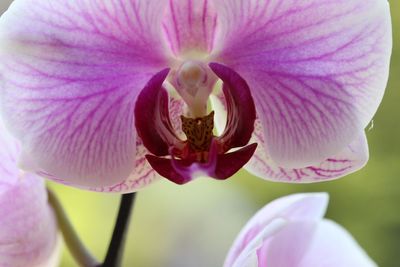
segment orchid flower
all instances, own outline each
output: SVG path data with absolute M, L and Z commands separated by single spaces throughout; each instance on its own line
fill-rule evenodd
M 20 167 L 65 184 L 102 191 L 122 192 L 135 191 L 158 179 L 158 174 L 178 184 L 183 184 L 203 175 L 222 180 L 231 176 L 244 166 L 252 173 L 265 179 L 288 182 L 311 182 L 336 178 L 361 168 L 369 158 L 364 129 L 371 120 L 381 101 L 387 81 L 392 40 L 389 7 L 387 0 L 312 0 L 302 1 L 280 0 L 125 0 L 100 1 L 94 0 L 15 0 L 9 9 L 0 19 L 0 65 L 2 114 L 10 130 L 22 142 L 22 154 L 19 161 Z
M 16 158 L 19 152 L 19 147 L 13 137 L 9 136 L 2 123 L 0 123 L 0 235 L 0 266 L 5 267 L 53 267 L 58 266 L 60 250 L 61 250 L 61 240 L 58 233 L 55 215 L 49 205 L 47 199 L 47 194 L 43 178 L 30 174 L 20 172 L 16 165 Z
M 331 220 L 323 219 L 328 203 L 328 195 L 324 193 L 309 193 L 307 194 L 296 194 L 277 199 L 264 207 L 248 222 L 238 236 L 229 252 L 225 262 L 224 267 L 310 267 L 373 267 L 377 266 L 368 256 L 345 229 Z

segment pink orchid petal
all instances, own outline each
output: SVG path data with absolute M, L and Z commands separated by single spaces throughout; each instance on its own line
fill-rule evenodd
M 214 39 L 217 23 L 217 14 L 212 4 L 212 1 L 206 0 L 168 0 L 168 7 L 165 7 L 167 11 L 163 21 L 164 30 L 167 42 L 174 54 L 178 56 L 187 52 L 192 52 L 197 50 L 199 52 L 209 52 L 213 49 Z
M 332 267 L 346 267 L 350 266 L 359 267 L 375 267 L 378 265 L 373 262 L 365 252 L 348 232 L 343 227 L 332 221 L 328 220 L 324 220 L 319 223 L 310 246 L 307 252 L 304 256 L 301 262 L 296 266 L 301 267 L 317 266 Z M 287 247 L 291 248 L 287 243 Z
M 246 266 L 257 267 L 258 265 L 258 259 L 257 250 L 263 246 L 266 240 L 268 240 L 283 228 L 287 225 L 287 221 L 281 218 L 278 218 L 273 220 L 267 225 L 248 243 L 246 247 L 235 260 L 235 261 L 232 267 L 248 267 Z
M 241 0 L 233 1 L 217 1 L 219 29 L 215 44 L 219 45 L 214 52 L 218 61 L 231 67 L 243 77 L 248 83 L 255 101 L 258 115 L 262 123 L 267 147 L 272 158 L 279 166 L 297 168 L 318 164 L 330 156 L 340 153 L 368 124 L 381 101 L 387 81 L 392 42 L 390 16 L 388 2 L 383 0 L 338 0 L 284 1 L 276 0 L 254 1 Z
M 275 200 L 262 209 L 248 222 L 239 235 L 231 249 L 225 262 L 224 267 L 245 267 L 249 266 L 256 267 L 274 266 L 285 267 L 308 267 L 312 266 L 339 267 L 355 266 L 372 267 L 377 266 L 368 256 L 345 229 L 333 222 L 322 218 L 325 212 L 328 200 L 327 193 L 309 193 L 292 195 Z M 270 230 L 277 220 L 284 220 L 274 232 Z M 256 253 L 257 259 L 253 259 Z
M 367 163 L 369 156 L 368 145 L 365 133 L 360 134 L 360 136 L 343 149 L 340 153 L 331 156 L 319 164 L 302 168 L 287 168 L 277 165 L 269 154 L 263 133 L 263 128 L 259 119 L 255 120 L 254 132 L 249 143 L 257 143 L 259 145 L 254 155 L 244 168 L 254 175 L 267 180 L 279 182 L 302 183 L 308 183 L 320 181 L 326 181 L 336 179 L 361 169 Z M 226 119 L 226 104 L 221 93 L 217 95 L 211 98 L 213 108 L 216 112 L 215 123 L 218 132 L 223 132 Z
M 2 188 L 0 195 L 0 266 L 24 267 L 28 266 L 37 267 L 43 266 L 51 255 L 57 252 L 57 247 L 58 237 L 55 217 L 47 201 L 47 194 L 43 179 L 32 175 L 21 175 L 13 186 L 8 185 L 6 189 Z M 14 180 L 17 177 L 9 177 Z
M 0 54 L 2 60 L 0 65 L 2 88 L 3 113 L 9 127 L 22 142 L 23 150 L 21 166 L 31 171 L 43 171 L 73 184 L 89 187 L 101 187 L 119 183 L 128 177 L 134 168 L 135 156 L 134 103 L 138 93 L 155 73 L 167 65 L 161 40 L 161 7 L 157 0 L 129 1 L 118 0 L 109 2 L 61 1 L 52 1 L 16 0 L 0 20 L 0 29 L 1 37 Z
M 311 193 L 307 194 L 296 194 L 280 198 L 268 204 L 251 218 L 239 234 L 231 248 L 226 259 L 224 267 L 232 266 L 244 249 L 246 249 L 248 243 L 252 240 L 273 220 L 280 217 L 289 221 L 302 220 L 317 220 L 322 218 L 325 214 L 328 202 L 328 195 L 325 193 Z
M 19 180 L 19 176 L 20 172 L 16 166 L 17 160 L 20 150 L 20 146 L 12 136 L 8 133 L 0 119 L 0 195 L 2 190 L 14 184 Z
M 258 249 L 257 253 L 258 255 L 258 266 L 268 266 L 291 267 L 298 267 L 304 256 L 308 251 L 312 243 L 319 222 L 315 221 L 297 221 L 288 224 L 271 238 L 264 243 L 262 247 Z M 320 265 L 308 265 L 310 266 L 323 267 Z
M 16 163 L 20 152 L 20 146 L 16 139 L 14 138 L 6 128 L 4 122 L 0 118 L 0 181 L 0 194 L 12 187 L 20 181 L 21 177 L 21 172 L 18 168 Z
M 59 238 L 55 217 L 47 201 L 47 194 L 43 178 L 36 176 L 22 173 L 17 169 L 16 162 L 19 151 L 19 147 L 15 140 L 7 132 L 2 122 L 0 122 L 0 234 L 0 266 L 9 267 L 24 267 L 28 266 L 37 267 L 53 267 L 57 266 L 59 259 L 58 255 L 60 251 Z M 51 263 L 47 260 L 52 257 Z
M 258 254 L 254 253 L 250 255 L 243 264 L 239 263 L 234 266 L 235 267 L 258 267 L 258 260 L 257 255 Z
M 288 225 L 266 242 L 258 251 L 258 266 L 300 267 L 318 266 L 329 267 L 346 267 L 350 266 L 359 267 L 372 267 L 377 266 L 362 249 L 348 232 L 341 226 L 329 220 L 324 220 L 320 222 L 296 222 Z
M 266 145 L 259 120 L 256 120 L 256 129 L 251 141 L 260 144 L 260 148 L 257 149 L 253 157 L 245 167 L 250 173 L 267 180 L 280 182 L 303 183 L 307 183 L 321 181 L 326 181 L 336 179 L 361 169 L 367 162 L 369 157 L 368 146 L 365 133 L 360 134 L 360 136 L 343 149 L 340 153 L 330 157 L 319 164 L 298 169 L 281 167 L 274 163 L 267 151 Z

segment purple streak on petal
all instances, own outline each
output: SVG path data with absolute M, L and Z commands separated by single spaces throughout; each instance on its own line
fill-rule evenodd
M 227 120 L 225 130 L 217 140 L 221 143 L 226 144 L 226 150 L 235 147 L 241 147 L 248 144 L 254 129 L 254 123 L 256 116 L 256 112 L 253 100 L 248 86 L 245 80 L 242 79 L 236 72 L 229 68 L 220 64 L 214 63 L 210 63 L 209 66 L 213 71 L 223 82 L 223 90 L 225 98 L 225 102 L 227 105 Z
M 163 7 L 158 1 L 96 1 L 91 3 L 79 1 L 38 1 L 28 0 L 14 2 L 10 9 L 0 18 L 0 29 L 2 41 L 0 47 L 2 60 L 0 66 L 2 89 L 2 112 L 11 130 L 22 142 L 24 153 L 34 171 L 43 170 L 76 185 L 91 187 L 108 186 L 122 181 L 128 177 L 134 167 L 135 157 L 134 102 L 139 92 L 156 72 L 166 66 L 167 62 L 163 46 L 160 39 L 162 29 L 160 14 Z
M 167 9 L 166 15 L 163 20 L 164 33 L 172 51 L 176 55 L 193 50 L 197 50 L 205 52 L 209 52 L 212 50 L 214 43 L 214 37 L 216 29 L 217 17 L 216 11 L 213 7 L 211 1 L 205 0 L 169 0 L 169 6 Z
M 369 157 L 367 140 L 365 134 L 361 133 L 359 137 L 355 140 L 339 153 L 328 158 L 319 164 L 296 169 L 281 167 L 275 163 L 273 161 L 267 150 L 267 148 L 262 131 L 262 127 L 258 119 L 257 121 L 254 134 L 251 141 L 260 144 L 253 157 L 245 167 L 250 173 L 267 180 L 280 182 L 303 183 L 307 183 L 332 180 L 347 175 L 360 169 L 367 163 Z
M 214 51 L 220 58 L 215 59 L 234 69 L 247 81 L 254 97 L 258 114 L 263 126 L 266 144 L 272 159 L 279 165 L 284 167 L 297 168 L 317 164 L 330 156 L 340 153 L 368 124 L 381 101 L 387 80 L 392 41 L 390 15 L 387 1 L 369 0 L 348 0 L 332 1 L 326 0 L 296 1 L 281 1 L 277 0 L 259 1 L 218 1 L 219 19 L 219 33 L 216 43 L 220 45 Z
M 253 155 L 257 147 L 257 144 L 251 144 L 236 151 L 224 154 L 218 155 L 217 159 L 217 163 L 215 171 L 211 176 L 219 180 L 224 180 L 232 176 L 240 170 L 250 159 Z
M 136 101 L 135 108 L 135 124 L 138 134 L 142 139 L 145 146 L 149 151 L 157 156 L 163 156 L 168 155 L 170 144 L 167 143 L 164 137 L 157 127 L 165 122 L 168 130 L 169 130 L 173 130 L 169 118 L 169 113 L 168 106 L 169 102 L 168 98 L 168 94 L 162 85 L 169 73 L 169 69 L 165 69 L 154 75 L 151 79 L 140 93 Z

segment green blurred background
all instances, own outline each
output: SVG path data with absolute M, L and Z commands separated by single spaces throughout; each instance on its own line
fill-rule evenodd
M 209 179 L 198 180 L 185 186 L 177 186 L 168 182 L 160 182 L 147 188 L 139 193 L 130 226 L 123 266 L 156 267 L 215 267 L 222 266 L 226 253 L 238 232 L 248 219 L 260 208 L 273 199 L 296 192 L 329 192 L 331 200 L 327 216 L 341 224 L 348 229 L 376 262 L 382 267 L 399 267 L 400 241 L 400 92 L 400 4 L 399 0 L 390 1 L 392 13 L 394 42 L 390 79 L 384 100 L 374 119 L 374 127 L 367 132 L 370 150 L 370 160 L 367 166 L 359 172 L 335 181 L 308 185 L 282 184 L 264 181 L 244 171 L 225 182 L 219 182 Z M 116 195 L 109 195 L 82 191 L 54 184 L 50 184 L 61 200 L 77 231 L 87 246 L 101 260 L 106 251 L 114 223 L 120 197 Z M 64 249 L 61 267 L 76 266 L 68 251 Z M 0 14 L 4 11 L 11 1 L 7 0 L 0 0 Z

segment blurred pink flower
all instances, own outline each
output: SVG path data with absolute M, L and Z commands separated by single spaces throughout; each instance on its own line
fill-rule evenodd
M 126 0 L 101 1 L 57 0 L 50 1 L 16 0 L 0 19 L 1 79 L 2 113 L 13 133 L 22 143 L 21 167 L 63 183 L 94 190 L 118 192 L 135 191 L 157 179 L 155 172 L 181 185 L 200 175 L 221 179 L 230 177 L 249 161 L 246 168 L 257 176 L 275 181 L 294 182 L 311 182 L 336 178 L 361 168 L 369 157 L 364 131 L 377 109 L 383 95 L 387 80 L 391 50 L 391 26 L 388 1 L 382 0 L 310 0 L 306 1 L 274 0 Z M 212 93 L 217 126 L 225 129 L 220 136 L 213 135 L 214 113 L 208 113 L 207 104 Z M 227 120 L 222 122 L 223 106 L 227 107 Z M 213 88 L 222 80 L 223 90 Z
M 277 199 L 264 207 L 247 223 L 236 239 L 227 256 L 224 267 L 263 267 L 267 266 L 292 267 L 372 267 L 377 266 L 344 228 L 332 221 L 324 218 L 328 202 L 328 195 L 324 193 L 309 193 L 307 194 L 296 194 Z
M 58 234 L 55 216 L 47 201 L 47 194 L 43 178 L 30 174 L 26 174 L 19 171 L 16 166 L 16 157 L 19 152 L 19 148 L 14 140 L 7 133 L 2 123 L 0 123 L 0 235 L 0 266 L 5 267 L 51 267 L 58 266 L 61 239 Z

